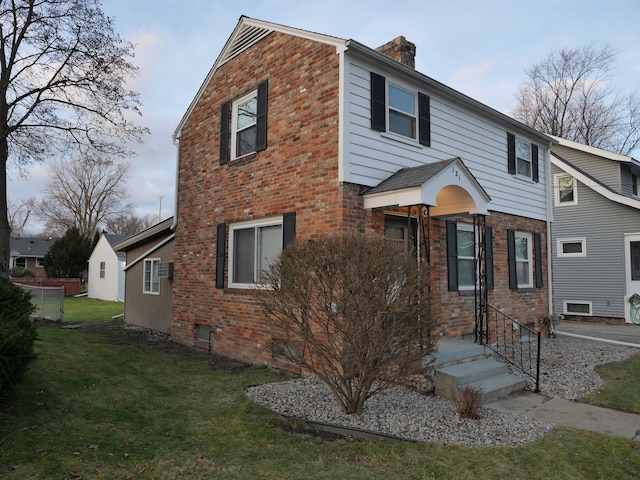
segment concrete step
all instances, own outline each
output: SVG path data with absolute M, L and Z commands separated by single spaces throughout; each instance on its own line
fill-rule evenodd
M 482 392 L 482 404 L 502 398 L 504 398 L 514 392 L 523 390 L 527 385 L 527 380 L 521 377 L 512 374 L 504 373 L 505 374 L 498 375 L 467 384 L 467 386 L 480 389 Z
M 435 383 L 435 394 L 441 396 L 448 398 L 454 398 L 457 391 L 462 386 L 507 373 L 507 365 L 488 358 L 483 358 L 476 360 L 470 361 L 447 366 L 436 370 Z
M 459 363 L 472 361 L 478 359 L 485 358 L 488 356 L 484 346 L 472 342 L 445 338 L 441 338 L 438 342 L 434 365 L 437 369 L 450 365 L 454 365 Z

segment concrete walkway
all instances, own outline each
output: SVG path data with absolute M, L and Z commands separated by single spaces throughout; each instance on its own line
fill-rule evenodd
M 505 399 L 496 401 L 486 404 L 487 407 L 508 413 L 520 414 L 531 418 L 577 429 L 593 431 L 640 441 L 640 415 L 622 412 L 563 399 L 551 398 L 528 391 L 521 391 Z M 570 336 L 589 340 L 637 347 L 640 354 L 640 326 L 634 324 L 620 326 L 598 325 L 566 322 L 562 322 L 555 328 L 558 336 Z

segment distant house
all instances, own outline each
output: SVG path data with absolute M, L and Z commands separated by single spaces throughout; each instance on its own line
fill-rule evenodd
M 552 235 L 552 256 L 554 295 L 554 311 L 565 315 L 568 319 L 587 320 L 611 323 L 630 323 L 635 315 L 635 321 L 640 323 L 640 304 L 633 308 L 629 302 L 631 295 L 640 294 L 640 198 L 639 194 L 640 162 L 630 157 L 559 138 L 558 144 L 553 146 L 551 156 L 554 191 Z
M 88 297 L 111 301 L 124 301 L 124 296 L 125 276 L 124 272 L 125 260 L 125 253 L 114 251 L 113 245 L 126 239 L 128 236 L 103 233 L 93 250 L 89 259 L 88 274 Z
M 173 257 L 173 216 L 159 223 L 114 245 L 114 250 L 125 252 L 126 256 L 125 277 L 125 298 L 124 319 L 126 323 L 163 332 L 169 332 L 172 317 Z
M 44 257 L 57 238 L 21 237 L 10 237 L 10 269 L 17 268 L 25 268 L 31 271 L 36 278 L 46 278 L 46 274 L 44 268 Z

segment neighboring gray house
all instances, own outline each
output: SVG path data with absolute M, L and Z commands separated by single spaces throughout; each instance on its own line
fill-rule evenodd
M 111 301 L 124 301 L 125 290 L 125 277 L 124 270 L 126 258 L 124 252 L 114 251 L 113 245 L 126 239 L 129 236 L 103 233 L 94 248 L 88 262 L 88 297 Z
M 554 311 L 577 319 L 624 323 L 640 323 L 640 303 L 634 308 L 629 301 L 631 295 L 640 294 L 640 199 L 638 188 L 640 173 L 640 162 L 630 157 L 559 138 L 555 138 L 559 143 L 552 147 L 551 158 L 554 190 L 553 207 L 552 242 L 554 297 Z

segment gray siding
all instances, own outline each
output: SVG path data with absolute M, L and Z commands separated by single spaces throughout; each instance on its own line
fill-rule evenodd
M 126 271 L 125 296 L 125 322 L 134 325 L 162 332 L 169 332 L 172 319 L 172 279 L 160 278 L 160 295 L 143 294 L 143 279 L 144 261 L 141 260 Z M 148 258 L 160 258 L 161 262 L 173 262 L 173 241 L 170 241 L 149 255 Z M 143 244 L 127 252 L 127 265 L 142 255 L 154 245 L 158 244 L 161 240 L 156 239 L 155 241 Z
M 605 198 L 578 181 L 578 205 L 554 207 L 554 220 L 552 224 L 552 240 L 554 299 L 554 311 L 562 313 L 564 309 L 563 302 L 567 300 L 592 302 L 592 314 L 596 316 L 624 318 L 625 308 L 624 233 L 640 232 L 640 213 L 637 209 L 619 204 Z M 557 238 L 585 237 L 587 256 L 574 258 L 558 257 L 557 246 Z M 562 173 L 561 169 L 552 166 L 553 173 Z
M 597 179 L 618 193 L 622 193 L 621 176 L 619 162 L 576 150 L 572 148 L 560 145 L 554 145 L 551 150 L 564 159 Z

